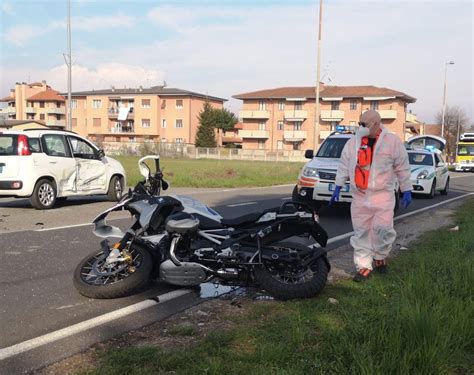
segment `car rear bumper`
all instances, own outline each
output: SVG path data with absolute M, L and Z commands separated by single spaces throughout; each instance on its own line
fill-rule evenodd
M 0 179 L 0 197 L 27 197 L 31 196 L 34 186 L 30 186 L 30 185 L 27 181 L 20 179 Z

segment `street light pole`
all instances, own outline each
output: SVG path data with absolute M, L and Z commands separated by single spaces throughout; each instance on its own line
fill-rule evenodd
M 443 139 L 444 135 L 445 113 L 446 109 L 446 101 L 447 81 L 447 69 L 448 65 L 453 65 L 454 63 L 454 61 L 449 61 L 445 63 L 445 67 L 444 84 L 443 104 L 442 115 L 442 121 L 441 136 Z
M 322 18 L 323 0 L 320 0 L 319 15 L 319 29 L 318 33 L 317 54 L 317 76 L 315 90 L 315 97 L 316 95 L 315 104 L 316 108 L 315 109 L 314 136 L 313 134 L 313 150 L 316 150 L 317 141 L 319 140 L 319 128 L 320 106 L 319 102 L 320 92 L 319 88 L 320 76 L 321 52 L 321 47 L 322 25 Z
M 67 26 L 68 50 L 67 58 L 68 76 L 68 99 L 67 110 L 68 116 L 67 120 L 66 129 L 70 131 L 72 130 L 72 115 L 71 96 L 72 76 L 71 47 L 71 31 L 70 12 L 71 2 L 72 1 L 68 0 L 68 4 L 67 15 L 68 19 Z

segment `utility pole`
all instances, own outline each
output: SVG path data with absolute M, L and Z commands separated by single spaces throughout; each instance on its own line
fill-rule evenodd
M 447 81 L 447 69 L 448 65 L 453 65 L 454 63 L 454 61 L 449 61 L 445 63 L 445 67 L 444 84 L 443 103 L 442 116 L 442 120 L 441 137 L 444 138 L 444 127 L 445 121 L 446 101 Z
M 319 15 L 318 41 L 317 44 L 317 74 L 315 90 L 315 97 L 316 95 L 315 104 L 315 116 L 313 138 L 313 150 L 316 150 L 319 138 L 320 131 L 319 127 L 320 107 L 319 100 L 320 92 L 319 88 L 320 76 L 321 54 L 321 47 L 322 25 L 322 18 L 323 0 L 320 0 Z
M 72 121 L 71 98 L 72 76 L 72 69 L 71 46 L 71 27 L 70 14 L 71 0 L 68 0 L 67 15 L 67 46 L 68 44 L 67 62 L 66 62 L 68 69 L 68 92 L 67 115 L 67 120 L 66 129 L 70 131 L 72 130 Z

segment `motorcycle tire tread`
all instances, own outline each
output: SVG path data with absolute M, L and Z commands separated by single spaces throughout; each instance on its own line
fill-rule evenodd
M 137 244 L 133 244 L 133 249 L 138 249 L 143 257 L 142 262 L 143 266 L 138 268 L 132 275 L 115 283 L 107 285 L 95 286 L 85 283 L 81 278 L 80 274 L 83 266 L 91 257 L 95 256 L 99 253 L 96 251 L 90 254 L 82 260 L 76 268 L 74 272 L 73 282 L 75 287 L 83 296 L 96 299 L 110 299 L 123 297 L 131 295 L 144 288 L 150 281 L 150 277 L 153 266 L 153 262 L 151 254 L 145 249 Z

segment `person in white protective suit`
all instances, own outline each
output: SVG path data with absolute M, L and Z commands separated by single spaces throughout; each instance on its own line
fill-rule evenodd
M 355 135 L 346 144 L 342 152 L 340 163 L 336 177 L 336 187 L 328 205 L 332 205 L 334 201 L 338 201 L 341 188 L 349 178 L 354 198 L 351 205 L 351 215 L 354 233 L 350 240 L 351 245 L 354 249 L 354 261 L 357 271 L 353 281 L 363 281 L 369 278 L 374 268 L 381 273 L 387 272 L 386 258 L 391 250 L 396 237 L 396 233 L 393 227 L 393 216 L 394 212 L 396 180 L 398 179 L 400 188 L 403 193 L 402 206 L 407 208 L 411 201 L 410 169 L 407 152 L 401 140 L 393 133 L 387 131 L 381 124 L 381 118 L 377 111 L 370 110 L 363 113 L 360 118 L 359 128 Z

